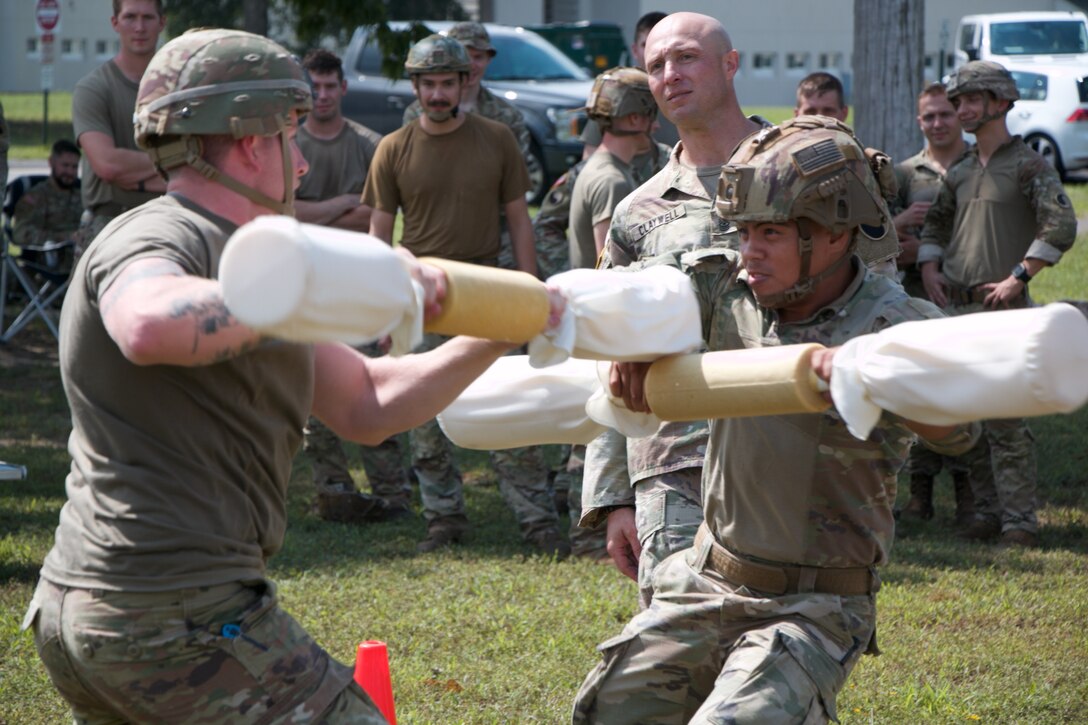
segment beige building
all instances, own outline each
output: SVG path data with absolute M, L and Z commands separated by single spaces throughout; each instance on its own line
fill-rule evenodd
M 484 19 L 506 24 L 534 24 L 546 22 L 609 21 L 619 24 L 630 42 L 638 17 L 649 11 L 675 12 L 683 10 L 707 14 L 722 20 L 742 58 L 736 81 L 738 96 L 747 107 L 793 105 L 796 85 L 807 74 L 821 69 L 842 78 L 849 98 L 852 84 L 853 12 L 854 0 L 730 0 L 531 0 L 479 0 L 479 11 Z M 968 14 L 1035 10 L 1078 10 L 1078 4 L 1064 0 L 925 0 L 925 76 L 936 80 L 941 65 L 940 51 L 947 53 L 943 68 L 948 72 L 959 18 Z
M 78 80 L 119 51 L 118 39 L 110 24 L 112 9 L 111 0 L 56 0 L 60 13 L 58 26 L 54 30 L 54 49 L 51 69 L 53 90 L 71 91 Z M 0 70 L 0 92 L 31 92 L 43 90 L 43 69 L 42 46 L 35 17 L 36 0 L 0 0 Z

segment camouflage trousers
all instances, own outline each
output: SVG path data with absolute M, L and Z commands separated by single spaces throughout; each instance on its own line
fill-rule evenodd
M 570 518 L 569 536 L 572 553 L 576 556 L 602 557 L 607 555 L 605 531 L 601 527 L 587 528 L 578 525 L 581 516 L 585 445 L 564 446 L 563 459 L 555 479 L 555 489 L 564 491 Z
M 1037 471 L 1034 437 L 1024 419 L 995 419 L 982 421 L 982 434 L 977 444 L 961 457 L 969 472 L 977 519 L 998 521 L 1003 532 L 1020 529 L 1033 533 L 1037 532 L 1036 501 Z
M 636 526 L 642 550 L 640 556 L 638 570 L 639 602 L 643 610 L 649 606 L 654 592 L 653 579 L 656 569 L 668 557 L 693 545 L 696 533 L 704 518 L 701 497 L 702 467 L 681 469 L 638 481 L 634 484 L 636 504 Z
M 1034 438 L 1024 418 L 982 421 L 982 435 L 975 447 L 961 456 L 969 472 L 977 519 L 999 521 L 1003 532 L 1019 529 L 1035 533 L 1037 529 L 1036 506 L 1037 473 Z M 980 303 L 945 307 L 945 313 L 960 315 L 985 311 Z M 1013 307 L 1031 306 L 1030 297 L 1026 297 Z
M 836 718 L 836 697 L 875 630 L 875 596 L 842 596 L 814 593 L 764 597 L 731 583 L 704 567 L 711 544 L 709 537 L 703 546 L 674 554 L 659 566 L 654 578 L 654 596 L 650 607 L 636 615 L 618 636 L 599 645 L 603 659 L 587 677 L 576 698 L 572 722 L 608 725 L 615 723 L 823 723 Z
M 960 472 L 967 472 L 969 467 L 962 456 L 948 456 L 940 454 L 919 443 L 915 443 L 911 448 L 907 464 L 907 470 L 909 474 L 934 478 L 943 470 L 947 470 L 951 473 Z
M 350 471 L 342 440 L 320 420 L 311 416 L 304 431 L 304 449 L 311 461 L 313 480 L 318 492 L 352 492 L 357 489 Z M 411 487 L 403 461 L 403 447 L 400 437 L 392 437 L 376 446 L 359 445 L 360 453 L 366 478 L 374 494 L 392 503 L 411 505 Z M 379 357 L 384 355 L 377 344 L 369 344 L 356 348 L 368 357 Z
M 55 687 L 71 706 L 76 723 L 171 722 L 232 723 L 386 723 L 374 703 L 352 679 L 352 669 L 332 659 L 289 614 L 279 608 L 272 583 L 249 586 L 237 583 L 158 593 L 115 592 L 66 588 L 41 580 L 35 594 L 23 628 L 33 625 L 37 649 Z
M 304 432 L 304 449 L 311 461 L 313 480 L 318 492 L 356 491 L 356 486 L 350 471 L 342 440 L 330 429 L 314 417 L 310 417 Z M 399 437 L 391 437 L 377 446 L 358 446 L 367 480 L 373 493 L 388 501 L 408 505 L 411 501 L 411 486 L 403 464 L 402 447 Z
M 534 534 L 551 529 L 558 530 L 558 514 L 555 506 L 553 486 L 542 446 L 492 451 L 490 457 L 504 501 L 514 514 L 519 524 L 523 538 L 530 541 Z M 427 521 L 450 516 L 464 517 L 466 513 L 462 477 L 453 460 L 453 445 L 446 437 L 434 418 L 409 432 L 413 470 L 419 483 L 424 516 Z M 448 338 L 427 333 L 420 351 L 433 349 Z

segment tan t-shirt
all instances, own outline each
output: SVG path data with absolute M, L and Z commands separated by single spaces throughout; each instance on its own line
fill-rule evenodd
M 610 219 L 617 205 L 637 187 L 630 164 L 626 163 L 604 148 L 600 148 L 589 157 L 584 168 L 578 175 L 572 191 L 569 225 L 570 233 L 570 256 L 572 268 L 594 268 L 597 263 L 597 252 L 593 229 L 596 224 Z
M 505 204 L 524 196 L 529 187 L 528 175 L 513 134 L 505 126 L 473 114 L 466 114 L 462 126 L 451 133 L 435 136 L 424 131 L 417 120 L 383 138 L 373 161 L 363 196 L 363 203 L 394 215 L 401 208 L 404 218 L 401 244 L 418 256 L 429 255 L 462 261 L 483 261 L 498 258 L 500 243 L 499 212 Z
M 127 79 L 114 62 L 110 60 L 80 80 L 73 91 L 72 102 L 73 126 L 77 141 L 83 133 L 92 131 L 103 133 L 112 138 L 116 148 L 140 151 L 135 142 L 133 119 L 139 84 Z M 92 209 L 111 202 L 129 210 L 158 196 L 155 192 L 140 192 L 120 189 L 96 176 L 85 153 L 81 160 L 81 175 L 84 208 Z
M 292 465 L 312 403 L 313 348 L 276 341 L 227 361 L 205 366 L 135 365 L 125 358 L 103 325 L 98 301 L 127 264 L 138 259 L 165 258 L 198 277 L 216 278 L 222 252 L 234 225 L 170 194 L 115 219 L 87 250 L 75 268 L 61 316 L 61 374 L 74 425 L 68 445 L 73 460 L 54 546 L 46 558 L 41 575 L 54 583 L 73 587 L 135 591 L 160 591 L 263 578 L 266 559 L 281 547 L 286 525 L 286 489 Z
M 301 152 L 309 166 L 309 170 L 302 180 L 295 198 L 305 201 L 321 201 L 343 194 L 362 194 L 370 164 L 374 157 L 381 135 L 358 123 L 345 119 L 345 123 L 340 132 L 333 139 L 323 139 L 313 136 L 304 125 L 300 127 L 296 139 Z

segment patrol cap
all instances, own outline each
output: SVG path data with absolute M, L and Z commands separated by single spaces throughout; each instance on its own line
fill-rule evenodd
M 461 42 L 465 47 L 486 52 L 493 58 L 498 52 L 491 43 L 489 34 L 483 24 L 471 21 L 464 21 L 453 25 L 447 32 L 448 36 Z

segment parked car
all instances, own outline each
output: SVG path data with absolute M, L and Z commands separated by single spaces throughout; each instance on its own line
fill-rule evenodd
M 1070 171 L 1088 168 L 1088 65 L 1077 63 L 1009 63 L 1008 67 L 1015 81 L 1021 97 L 1014 105 L 1007 117 L 1010 132 L 1021 135 L 1030 146 L 1050 162 L 1063 176 Z
M 1088 63 L 1088 17 L 1082 12 L 1049 11 L 1045 12 L 1017 12 L 984 14 L 963 16 L 959 24 L 953 63 L 954 69 L 971 60 L 991 60 L 1006 65 L 1011 62 L 1034 62 L 1047 63 L 1059 60 L 1084 66 Z
M 511 102 L 523 113 L 531 138 L 531 152 L 536 158 L 540 171 L 531 174 L 532 189 L 527 196 L 531 203 L 539 203 L 552 182 L 581 158 L 583 147 L 578 135 L 585 121 L 584 105 L 592 85 L 592 77 L 551 44 L 533 32 L 519 27 L 485 24 L 497 53 L 484 76 L 484 86 Z M 390 80 L 381 74 L 381 53 L 368 28 L 360 27 L 355 32 L 342 58 L 348 87 L 342 108 L 346 116 L 384 135 L 400 128 L 404 111 L 415 99 L 410 81 L 406 77 Z M 434 32 L 446 32 L 454 23 L 446 21 L 424 21 L 425 25 Z M 406 22 L 389 23 L 393 29 L 402 30 L 409 26 Z

